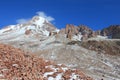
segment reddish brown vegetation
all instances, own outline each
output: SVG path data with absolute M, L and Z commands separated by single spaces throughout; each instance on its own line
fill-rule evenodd
M 20 50 L 20 49 L 13 48 L 13 47 L 1 44 L 0 45 L 0 80 L 2 79 L 5 80 L 47 80 L 49 76 L 55 77 L 58 75 L 56 74 L 63 73 L 62 78 L 64 79 L 62 80 L 66 80 L 70 79 L 71 76 L 69 76 L 73 73 L 77 74 L 78 75 L 78 79 L 87 80 L 92 80 L 92 79 L 84 75 L 81 71 L 77 70 L 73 70 L 69 69 L 65 71 L 64 72 L 63 67 L 64 67 L 68 68 L 67 67 L 63 65 L 57 65 L 50 61 L 46 61 L 43 59 L 33 55 L 28 55 L 28 53 L 24 53 L 26 52 Z M 57 69 L 59 69 L 51 75 L 47 75 L 47 77 L 44 77 L 44 75 L 46 72 L 50 72 L 54 71 L 54 69 Z M 54 66 L 54 68 L 53 70 L 53 68 L 52 68 L 48 66 L 52 66 L 50 65 Z

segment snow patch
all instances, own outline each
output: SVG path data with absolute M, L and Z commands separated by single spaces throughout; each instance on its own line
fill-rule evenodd
M 44 73 L 43 77 L 47 77 L 49 75 L 53 75 L 55 73 L 53 72 L 48 72 Z
M 88 39 L 89 40 L 96 40 L 97 41 L 104 40 L 108 39 L 108 36 L 105 36 L 97 35 L 97 37 L 93 37 Z
M 42 30 L 42 31 L 44 35 L 49 36 L 49 34 L 50 32 L 46 30 Z
M 48 77 L 48 80 L 56 80 L 52 77 Z
M 62 74 L 58 74 L 56 77 L 56 80 L 58 80 L 62 79 L 62 75 L 64 74 L 60 73 Z
M 48 21 L 44 19 L 46 18 L 44 18 L 39 16 L 35 16 L 34 18 L 33 16 L 33 20 L 32 23 L 38 25 L 36 26 L 42 27 L 43 26 L 45 21 Z
M 79 77 L 81 76 L 74 74 L 76 73 L 72 73 L 70 80 L 79 80 Z
M 0 74 L 0 77 L 4 77 L 4 75 L 2 74 Z
M 12 64 L 13 67 L 18 67 L 18 64 Z
M 97 38 L 100 39 L 107 39 L 109 37 L 107 36 L 102 36 L 98 35 Z
M 62 69 L 64 72 L 68 70 L 68 68 L 66 67 L 63 68 L 62 66 Z
M 72 38 L 72 40 L 79 41 L 81 41 L 82 35 L 80 34 L 76 35 L 75 34 Z

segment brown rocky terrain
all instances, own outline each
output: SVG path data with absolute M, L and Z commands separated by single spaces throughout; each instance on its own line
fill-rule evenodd
M 46 60 L 43 59 L 29 53 L 28 53 L 16 48 L 14 48 L 10 46 L 2 44 L 0 44 L 0 80 L 92 80 L 92 78 L 88 77 L 82 72 L 80 70 L 72 69 L 69 68 L 62 64 L 56 64 L 50 61 Z

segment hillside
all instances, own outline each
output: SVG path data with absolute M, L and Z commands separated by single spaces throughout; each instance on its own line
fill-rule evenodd
M 57 64 L 64 64 L 69 67 L 73 69 L 79 69 L 89 76 L 93 78 L 95 80 L 102 80 L 100 79 L 107 80 L 119 80 L 120 78 L 120 51 L 120 40 L 118 37 L 120 36 L 119 33 L 120 26 L 118 25 L 111 26 L 102 30 L 96 31 L 95 31 L 91 29 L 87 26 L 86 25 L 82 25 L 76 26 L 71 24 L 67 24 L 65 28 L 61 29 L 58 29 L 51 23 L 44 18 L 39 16 L 40 15 L 37 15 L 27 22 L 23 24 L 10 25 L 0 30 L 0 43 L 2 43 L 10 45 L 20 49 L 24 51 L 26 55 L 20 53 L 25 58 L 20 59 L 22 63 L 19 64 L 22 65 L 33 64 L 38 65 L 36 63 L 37 61 L 35 60 L 35 64 L 31 58 L 36 58 L 37 58 L 38 61 L 43 64 L 39 64 L 44 67 L 47 65 L 53 65 L 53 67 L 57 67 L 50 63 L 48 64 L 45 60 L 41 59 L 42 58 L 46 59 L 47 60 L 53 61 Z M 31 56 L 29 52 L 30 52 L 35 55 L 38 55 L 36 56 Z M 37 68 L 37 71 L 39 71 L 37 67 L 36 65 L 35 69 L 34 66 L 33 67 L 35 70 Z M 12 57 L 16 60 L 16 59 L 13 53 Z M 39 61 L 37 57 L 42 57 L 40 59 L 40 61 Z M 110 37 L 112 36 L 116 35 L 115 36 L 117 35 L 117 37 Z M 2 56 L 7 56 L 4 54 L 2 54 Z M 10 57 L 9 59 L 11 60 L 10 65 L 12 61 Z M 29 62 L 28 58 L 29 58 L 31 62 Z M 57 65 L 58 66 L 57 68 L 61 66 Z M 21 55 L 16 54 L 19 56 Z
M 56 64 L 50 61 L 46 60 L 45 60 L 34 55 L 29 54 L 31 53 L 26 53 L 23 51 L 19 49 L 14 48 L 10 46 L 2 44 L 0 44 L 0 80 L 92 80 L 92 78 L 88 77 L 82 72 L 80 70 L 72 69 L 69 68 L 62 64 Z

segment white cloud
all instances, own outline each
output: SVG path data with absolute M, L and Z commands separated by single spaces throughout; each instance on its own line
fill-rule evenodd
M 27 22 L 31 19 L 25 19 L 24 18 L 20 19 L 16 20 L 16 21 L 18 24 L 22 24 Z
M 51 22 L 52 21 L 56 20 L 51 16 L 46 15 L 46 13 L 42 11 L 40 11 L 36 13 L 38 14 L 38 15 L 45 18 L 46 19 Z
M 46 15 L 46 13 L 42 11 L 38 11 L 40 12 L 37 12 L 37 16 L 38 15 L 42 17 L 51 22 L 55 20 L 52 16 L 50 16 Z M 23 24 L 29 21 L 31 18 L 26 18 L 28 19 L 22 18 L 15 21 L 19 24 Z

